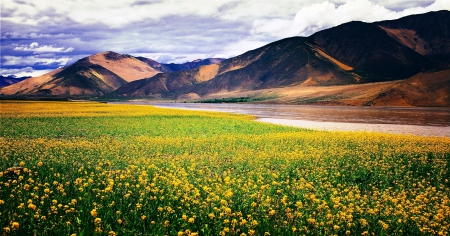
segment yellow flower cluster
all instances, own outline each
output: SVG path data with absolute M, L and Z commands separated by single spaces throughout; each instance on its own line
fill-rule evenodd
M 144 106 L 110 105 L 98 103 L 66 102 L 8 102 L 2 101 L 1 127 L 0 150 L 0 221 L 4 234 L 31 235 L 35 232 L 51 235 L 91 235 L 95 234 L 122 235 L 134 235 L 149 232 L 160 235 L 417 235 L 448 235 L 450 226 L 450 139 L 353 132 L 322 132 L 255 123 L 247 116 L 162 109 Z M 4 170 L 13 167 L 14 171 L 5 174 Z M 107 127 L 99 131 L 98 126 Z

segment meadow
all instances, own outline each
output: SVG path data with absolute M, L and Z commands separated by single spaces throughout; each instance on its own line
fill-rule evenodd
M 50 102 L 0 101 L 0 223 L 2 235 L 440 235 L 448 235 L 450 230 L 450 138 L 425 137 L 357 132 L 324 132 L 259 123 L 250 116 L 220 113 L 167 109 L 135 105 L 113 105 L 91 102 Z

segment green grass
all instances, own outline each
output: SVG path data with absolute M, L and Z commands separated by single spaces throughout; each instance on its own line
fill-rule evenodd
M 254 97 L 242 97 L 236 98 L 232 97 L 224 98 L 204 99 L 206 100 L 195 101 L 195 103 L 241 103 L 252 102 L 256 102 L 274 99 L 278 97 L 274 95 L 274 96 Z

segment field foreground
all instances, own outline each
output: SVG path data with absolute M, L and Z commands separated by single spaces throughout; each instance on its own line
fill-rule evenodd
M 376 133 L 315 131 L 258 123 L 253 121 L 251 116 L 157 108 L 145 106 L 76 102 L 31 102 L 1 101 L 0 152 L 0 229 L 3 235 L 241 235 L 448 235 L 450 230 L 450 139 Z

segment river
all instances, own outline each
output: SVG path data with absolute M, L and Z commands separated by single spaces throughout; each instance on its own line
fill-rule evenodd
M 390 107 L 364 107 L 342 106 L 323 106 L 301 105 L 282 105 L 260 104 L 212 103 L 166 103 L 144 102 L 124 102 L 128 104 L 150 105 L 160 107 L 214 111 L 226 112 L 244 114 L 250 114 L 256 116 L 258 121 L 320 130 L 366 131 L 371 131 L 402 134 L 409 134 L 425 136 L 443 136 L 450 137 L 450 108 L 412 108 Z

